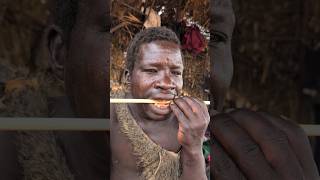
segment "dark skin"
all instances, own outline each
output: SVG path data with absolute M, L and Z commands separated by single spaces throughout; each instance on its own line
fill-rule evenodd
M 109 73 L 108 69 L 109 65 L 109 60 L 108 62 L 110 44 L 108 42 L 111 38 L 106 25 L 110 20 L 108 16 L 108 11 L 109 7 L 106 0 L 96 0 L 89 3 L 85 1 L 80 1 L 78 15 L 77 13 L 76 21 L 69 37 L 69 42 L 65 42 L 66 34 L 59 27 L 54 26 L 49 30 L 48 41 L 51 57 L 51 61 L 63 67 L 63 76 L 66 88 L 66 92 L 70 100 L 73 110 L 77 117 L 99 118 L 105 118 L 109 113 L 108 95 L 108 89 L 106 85 L 109 79 Z M 59 69 L 55 69 L 57 73 Z
M 80 1 L 78 12 L 74 26 L 69 36 L 56 25 L 51 26 L 48 31 L 48 46 L 52 64 L 59 68 L 53 70 L 62 77 L 65 83 L 66 91 L 73 113 L 76 117 L 97 118 L 109 118 L 109 103 L 107 103 L 109 96 L 109 61 L 108 62 L 110 45 L 110 34 L 108 28 L 110 24 L 109 9 L 109 2 L 105 0 L 94 0 L 90 1 Z M 82 180 L 93 179 L 106 179 L 109 175 L 108 159 L 110 154 L 108 142 L 109 140 L 108 133 L 104 132 L 56 132 L 58 139 L 66 155 L 67 162 L 76 179 Z M 54 106 L 63 106 L 57 102 Z M 64 116 L 64 114 L 56 114 L 56 116 Z
M 260 113 L 244 110 L 237 110 L 229 113 L 217 114 L 216 110 L 211 110 L 211 119 L 210 130 L 216 141 L 212 147 L 213 151 L 212 172 L 215 179 L 239 179 L 243 178 L 250 179 L 317 179 L 319 176 L 315 166 L 307 137 L 297 125 L 291 123 L 264 113 Z M 91 8 L 80 10 L 80 16 L 89 21 L 80 21 L 76 26 L 79 30 L 73 32 L 74 43 L 72 43 L 75 49 L 69 48 L 70 56 L 83 61 L 70 61 L 65 63 L 67 89 L 69 96 L 74 96 L 73 105 L 77 114 L 82 117 L 91 116 L 100 117 L 108 108 L 105 100 L 104 85 L 109 83 L 103 80 L 108 74 L 108 68 L 103 69 L 100 67 L 108 67 L 107 61 L 103 61 L 105 57 L 109 57 L 106 35 L 100 34 L 95 28 L 102 27 L 92 22 L 100 22 L 97 17 L 105 13 L 105 1 L 99 0 L 94 0 L 95 3 L 85 4 Z M 234 23 L 234 16 L 231 6 L 230 0 L 224 0 L 211 3 L 214 7 L 211 10 L 211 16 L 214 26 L 211 32 L 223 32 L 226 38 L 222 43 L 220 40 L 211 43 L 210 55 L 213 59 L 212 76 L 213 77 L 211 87 L 214 99 L 214 108 L 220 112 L 223 103 L 223 99 L 227 88 L 231 82 L 232 72 L 231 43 L 232 34 Z M 94 178 L 94 168 L 91 166 L 74 167 L 81 172 L 87 167 L 91 173 Z M 91 143 L 87 143 L 90 136 L 79 136 L 86 137 L 79 141 L 88 147 L 92 147 Z M 188 104 L 187 99 L 180 99 L 176 104 L 183 110 L 182 104 Z M 71 68 L 73 63 L 80 64 L 79 71 L 75 71 Z M 175 146 L 166 146 L 164 142 L 162 146 L 175 150 Z M 157 140 L 158 136 L 150 133 L 150 137 Z M 145 123 L 140 123 L 142 128 L 148 129 Z M 76 158 L 81 156 L 81 152 L 79 156 L 75 156 L 73 164 L 77 164 Z M 89 51 L 79 51 L 80 46 Z M 68 52 L 64 45 L 61 52 Z M 186 145 L 182 141 L 176 140 L 177 143 Z M 181 118 L 179 129 L 183 129 Z M 83 63 L 90 68 L 84 68 L 81 64 Z M 77 150 L 71 150 L 71 154 L 76 153 Z M 89 12 L 89 9 L 94 9 L 98 11 Z M 63 58 L 63 53 L 56 53 Z M 95 58 L 91 58 L 93 54 L 97 54 Z M 75 85 L 70 86 L 71 82 L 75 82 Z M 86 95 L 94 97 L 84 98 Z M 176 115 L 182 111 L 175 111 Z M 87 61 L 85 57 L 92 61 Z M 83 36 L 88 38 L 79 38 Z M 175 132 L 170 134 L 174 136 Z M 92 161 L 94 165 L 97 162 Z M 88 22 L 92 24 L 84 24 Z
M 201 102 L 196 99 L 190 97 L 176 98 L 174 105 L 169 106 L 157 107 L 153 104 L 129 104 L 129 108 L 136 121 L 151 140 L 158 144 L 168 151 L 177 152 L 181 149 L 181 154 L 182 158 L 181 163 L 184 169 L 182 173 L 181 179 L 185 180 L 190 179 L 207 179 L 205 173 L 204 158 L 202 154 L 202 144 L 205 131 L 209 122 L 209 115 L 206 106 Z M 127 76 L 130 86 L 131 91 L 127 94 L 127 98 L 141 98 L 163 100 L 172 100 L 174 96 L 180 93 L 183 85 L 182 75 L 183 71 L 183 64 L 180 49 L 178 45 L 171 42 L 163 41 L 155 41 L 141 46 L 140 56 L 135 63 L 134 68 Z M 114 113 L 111 116 L 111 135 L 113 158 L 113 167 L 112 179 L 122 180 L 123 179 L 139 179 L 138 172 L 136 167 L 135 158 L 132 154 L 126 152 L 132 152 L 131 148 L 127 139 L 123 134 L 119 133 L 119 125 Z
M 78 11 L 75 24 L 70 35 L 55 24 L 49 26 L 46 32 L 48 49 L 51 63 L 54 73 L 65 82 L 67 98 L 62 101 L 55 101 L 54 106 L 62 109 L 68 101 L 71 105 L 71 111 L 64 110 L 54 116 L 66 117 L 109 118 L 109 103 L 107 103 L 109 96 L 109 60 L 110 38 L 109 27 L 111 23 L 110 16 L 110 2 L 106 0 L 95 0 L 87 1 L 81 0 Z M 108 143 L 109 139 L 109 134 L 105 132 L 57 132 L 58 141 L 65 152 L 67 162 L 76 180 L 100 179 L 104 180 L 109 178 L 109 167 L 108 165 L 110 152 Z M 15 143 L 15 134 L 10 132 L 1 132 L 0 136 L 0 158 L 2 162 L 0 168 L 0 177 L 7 180 L 20 180 L 23 176 L 23 170 L 18 162 L 17 151 Z
M 210 111 L 211 120 L 209 126 L 212 137 L 214 137 L 212 147 L 211 177 L 218 180 L 259 179 L 259 180 L 276 179 L 292 180 L 299 179 L 305 179 L 312 180 L 319 179 L 319 175 L 317 171 L 308 139 L 303 130 L 297 125 L 289 121 L 261 112 L 254 112 L 242 109 L 232 111 L 228 113 L 221 113 L 223 98 L 232 76 L 232 67 L 231 44 L 232 33 L 235 21 L 232 7 L 231 0 L 219 0 L 212 2 L 212 7 L 210 12 L 213 25 L 211 30 L 217 38 L 212 38 L 210 49 L 213 65 L 211 75 L 213 82 L 211 89 L 213 96 L 214 105 Z
M 226 21 L 232 19 L 233 13 L 230 0 L 217 0 L 210 3 L 213 7 L 210 15 L 213 22 L 212 30 L 222 31 L 228 37 L 228 41 L 217 41 L 210 44 L 210 51 L 213 64 L 211 89 L 213 93 L 215 104 L 210 111 L 211 119 L 209 127 L 215 142 L 212 146 L 213 152 L 213 159 L 211 168 L 212 178 L 220 180 L 255 179 L 301 179 L 319 179 L 307 137 L 297 125 L 265 113 L 242 110 L 238 110 L 227 113 L 216 113 L 221 110 L 224 95 L 232 76 L 231 39 L 234 21 Z M 99 117 L 104 114 L 100 110 L 106 108 L 108 111 L 108 103 L 103 103 L 98 97 L 85 98 L 81 99 L 81 91 L 83 96 L 100 96 L 105 99 L 106 94 L 94 95 L 92 89 L 103 92 L 102 78 L 95 78 L 94 88 L 83 86 L 90 84 L 89 79 L 96 76 L 86 71 L 84 67 L 78 68 L 80 72 L 72 70 L 72 66 L 67 67 L 66 60 L 72 57 L 62 37 L 64 33 L 54 25 L 49 32 L 51 58 L 64 67 L 66 77 L 72 72 L 71 77 L 78 76 L 83 78 L 74 78 L 75 82 L 73 88 L 68 85 L 68 95 L 74 94 L 73 106 L 77 103 L 76 111 L 80 117 L 93 116 Z M 87 164 L 87 160 L 79 159 L 91 149 L 94 153 L 98 149 L 104 151 L 107 145 L 101 140 L 89 141 L 98 138 L 88 134 L 79 132 L 72 135 L 77 137 L 74 142 L 78 147 L 66 143 L 70 150 L 69 154 L 69 164 L 75 164 L 72 168 L 74 172 L 84 173 L 83 179 L 104 179 L 105 177 L 95 171 L 100 164 L 94 159 Z M 77 63 L 84 65 L 93 63 L 83 58 L 89 56 L 92 61 L 101 59 L 91 58 L 90 54 L 96 56 L 84 50 L 96 51 L 89 45 L 97 47 L 94 43 L 101 37 L 98 49 L 99 56 L 106 57 L 106 63 L 109 56 L 107 39 L 95 29 L 90 26 L 78 26 L 78 35 L 73 37 L 83 44 L 73 43 L 73 51 L 76 51 L 77 46 L 86 47 L 76 52 L 85 56 L 77 56 L 83 61 L 70 60 L 70 62 Z M 1 162 L 17 162 L 13 135 L 2 132 L 1 137 Z M 22 171 L 17 163 L 2 163 L 0 177 L 10 180 L 20 179 Z M 84 14 L 89 17 L 96 16 L 101 17 L 98 12 L 105 12 L 103 0 L 93 0 L 85 4 L 92 9 L 101 11 L 93 11 Z M 88 22 L 91 26 L 95 18 L 80 22 Z M 88 12 L 83 6 L 78 13 Z M 219 16 L 223 17 L 221 22 L 215 21 Z M 108 77 L 108 67 L 102 72 L 105 73 Z M 104 82 L 104 87 L 109 87 L 109 82 Z M 102 21 L 97 20 L 96 27 L 104 27 L 97 24 Z M 87 102 L 98 104 L 91 107 Z M 86 37 L 81 40 L 80 33 Z M 81 111 L 86 105 L 88 110 Z M 123 150 L 124 154 L 129 154 L 127 150 Z M 126 143 L 124 140 L 118 143 Z M 131 159 L 127 165 L 130 166 Z M 74 57 L 77 53 L 72 53 Z M 72 153 L 74 157 L 70 158 Z M 81 179 L 80 175 L 76 176 Z M 88 53 L 87 55 L 81 53 Z
M 55 116 L 66 117 L 74 116 L 78 117 L 101 118 L 109 118 L 109 103 L 107 103 L 109 96 L 108 90 L 109 84 L 109 59 L 110 40 L 110 36 L 108 26 L 111 22 L 109 15 L 109 1 L 105 0 L 93 0 L 91 1 L 81 1 L 76 21 L 70 36 L 59 27 L 53 24 L 47 29 L 47 42 L 50 55 L 50 59 L 54 72 L 65 81 L 66 91 L 68 98 L 62 101 L 56 101 L 54 107 L 64 107 L 67 100 L 71 105 L 72 111 L 55 114 Z M 109 175 L 108 159 L 110 154 L 108 142 L 109 138 L 107 133 L 103 132 L 57 132 L 58 141 L 65 152 L 67 162 L 76 180 L 100 179 L 103 180 L 108 179 Z M 0 177 L 7 180 L 21 180 L 23 175 L 23 170 L 18 162 L 17 151 L 15 143 L 15 134 L 8 132 L 2 132 L 0 139 L 0 156 L 1 162 Z

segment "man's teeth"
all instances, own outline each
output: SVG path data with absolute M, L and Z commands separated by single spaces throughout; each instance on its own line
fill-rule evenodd
M 165 108 L 169 106 L 168 104 L 155 104 L 156 107 L 161 108 Z
M 170 102 L 171 101 L 160 101 L 154 104 L 154 105 L 159 108 L 167 108 L 169 106 Z

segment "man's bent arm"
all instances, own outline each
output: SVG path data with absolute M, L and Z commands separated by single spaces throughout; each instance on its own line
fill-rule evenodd
M 203 155 L 202 150 L 197 151 L 193 153 L 185 151 L 182 148 L 181 155 L 181 159 L 182 171 L 181 180 L 196 180 L 194 179 L 201 180 L 207 180 L 206 172 L 205 167 L 205 160 Z

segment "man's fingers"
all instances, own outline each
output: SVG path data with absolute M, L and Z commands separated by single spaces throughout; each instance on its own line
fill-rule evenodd
M 206 104 L 198 99 L 194 98 L 189 98 L 199 105 L 199 107 L 201 110 L 203 116 L 207 121 L 209 124 L 210 118 L 207 106 L 206 105 Z
M 175 105 L 182 111 L 187 118 L 188 119 L 192 119 L 196 116 L 194 114 L 196 110 L 194 109 L 196 108 L 191 109 L 193 108 L 188 104 L 184 98 L 186 98 L 184 97 L 182 98 L 178 98 L 174 100 Z M 179 118 L 178 116 L 177 118 Z
M 315 162 L 312 153 L 311 146 L 306 134 L 305 133 L 298 125 L 294 123 L 284 119 L 274 117 L 268 114 L 263 112 L 259 112 L 260 115 L 269 120 L 272 124 L 280 129 L 284 132 L 285 132 L 288 138 L 288 140 L 293 150 L 297 157 L 304 172 L 305 176 L 306 179 L 310 179 L 311 180 L 319 178 L 319 176 Z
M 238 165 L 242 172 L 250 179 L 268 180 L 272 179 L 273 180 L 277 179 L 277 176 L 274 171 L 268 163 L 260 149 L 258 145 L 254 141 L 235 121 L 232 117 L 226 114 L 219 114 L 212 117 L 209 126 L 214 138 L 218 140 L 226 151 L 232 158 L 234 162 Z
M 211 140 L 211 146 L 210 144 L 211 149 L 211 153 L 210 172 L 210 176 L 212 180 L 244 180 L 246 179 L 243 174 L 232 160 L 223 149 L 220 144 L 212 139 Z
M 189 128 L 189 124 L 188 120 L 189 121 L 186 117 L 183 111 L 175 104 L 171 104 L 170 106 L 172 110 L 172 111 L 175 115 L 177 117 L 177 121 L 178 120 L 180 125 L 184 128 Z
M 237 110 L 230 113 L 233 118 L 249 135 L 259 146 L 265 157 L 273 168 L 274 168 L 283 179 L 289 180 L 300 179 L 304 179 L 304 174 L 298 160 L 289 143 L 287 135 L 281 130 L 275 126 L 265 118 L 254 112 L 245 110 Z

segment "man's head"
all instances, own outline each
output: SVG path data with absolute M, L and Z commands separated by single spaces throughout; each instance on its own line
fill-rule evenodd
M 140 32 L 137 34 L 135 36 L 130 43 L 127 52 L 126 68 L 127 68 L 130 73 L 133 70 L 135 62 L 140 58 L 139 56 L 141 52 L 141 45 L 149 43 L 155 41 L 166 41 L 171 42 L 180 46 L 180 41 L 176 35 L 173 31 L 167 28 L 163 27 L 159 27 L 155 28 L 150 28 Z
M 162 28 L 153 28 L 147 29 L 137 34 L 130 44 L 127 54 L 127 65 L 128 69 L 127 79 L 130 83 L 131 94 L 133 98 L 142 98 L 160 100 L 172 100 L 175 95 L 179 94 L 182 88 L 183 84 L 182 74 L 184 69 L 179 39 L 177 37 L 174 32 L 166 28 L 160 27 Z M 144 104 L 142 105 L 134 105 L 139 112 L 138 113 L 143 115 L 145 119 L 160 120 L 166 119 L 172 113 L 168 104 L 163 104 L 159 106 L 152 104 Z
M 54 72 L 64 80 L 67 94 L 70 100 L 73 109 L 78 117 L 106 117 L 109 113 L 109 105 L 108 101 L 109 95 L 108 91 L 109 81 L 109 42 L 110 36 L 109 29 L 111 22 L 109 15 L 109 5 L 107 0 L 93 0 L 89 1 L 79 0 L 56 0 L 54 19 L 54 24 L 49 28 L 47 36 L 51 62 Z

